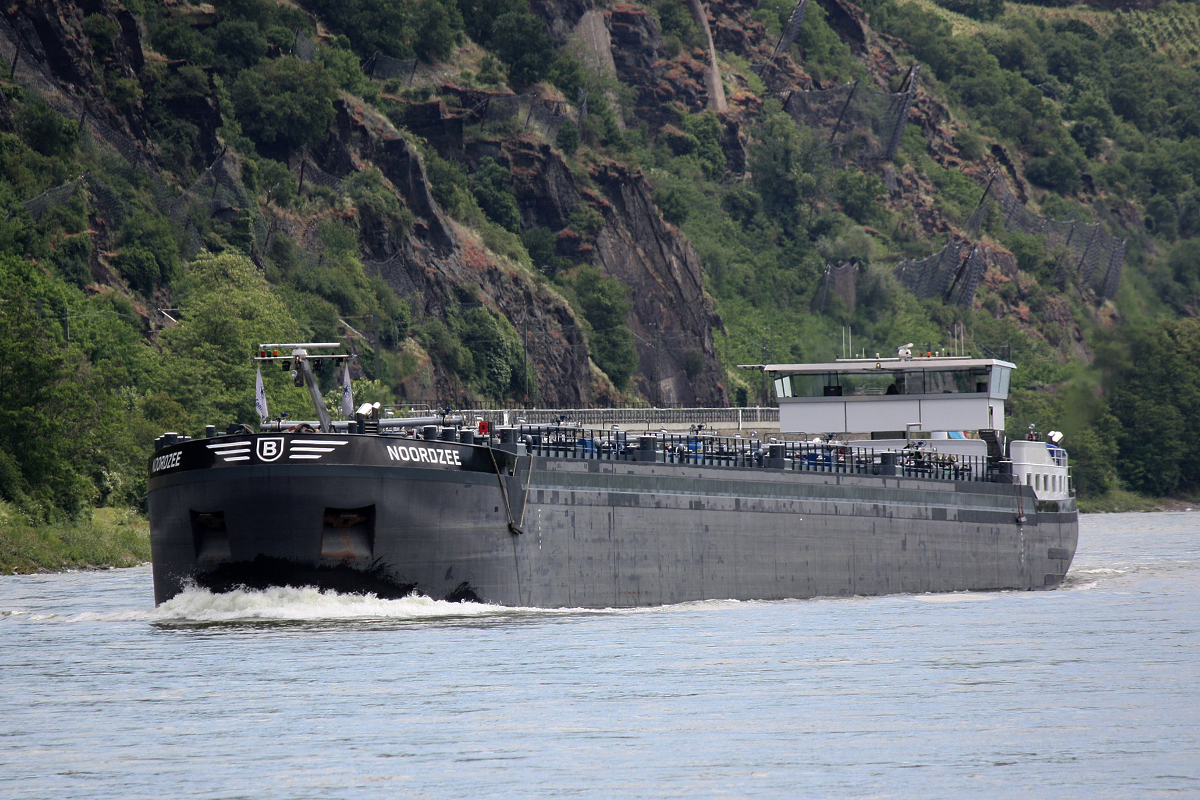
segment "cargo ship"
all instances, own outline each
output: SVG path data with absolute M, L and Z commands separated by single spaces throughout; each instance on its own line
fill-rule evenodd
M 634 607 L 710 599 L 760 600 L 897 593 L 1050 589 L 1062 583 L 1076 551 L 1078 516 L 1067 456 L 1055 431 L 1006 441 L 1003 431 L 1012 362 L 898 350 L 895 357 L 840 359 L 828 363 L 745 365 L 773 381 L 779 407 L 779 436 L 710 436 L 700 424 L 679 432 L 582 427 L 567 420 L 534 425 L 452 415 L 390 417 L 376 405 L 362 404 L 350 419 L 332 420 L 311 369 L 330 343 L 263 345 L 259 361 L 281 361 L 312 394 L 317 420 L 208 427 L 202 437 L 164 433 L 149 460 L 149 506 L 155 599 L 161 604 L 191 585 L 215 591 L 288 585 L 398 597 L 412 594 L 521 607 Z

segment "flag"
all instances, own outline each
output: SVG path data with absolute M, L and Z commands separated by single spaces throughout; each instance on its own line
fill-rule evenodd
M 268 406 L 261 370 L 261 365 L 257 369 L 256 379 L 255 400 L 255 407 L 260 419 L 264 421 L 269 418 L 269 413 Z
M 344 369 L 342 389 L 341 412 L 344 417 L 348 418 L 353 416 L 354 412 L 354 404 L 348 362 L 344 363 Z

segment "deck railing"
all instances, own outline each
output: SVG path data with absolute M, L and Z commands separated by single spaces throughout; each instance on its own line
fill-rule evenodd
M 725 407 L 720 408 L 603 408 L 581 409 L 480 409 L 459 411 L 468 418 L 479 417 L 502 425 L 506 419 L 509 424 L 548 424 L 566 422 L 587 427 L 605 427 L 613 425 L 653 426 L 697 424 L 731 426 L 743 426 L 767 423 L 779 423 L 779 411 L 777 407 Z
M 513 436 L 535 456 L 649 462 L 747 468 L 773 468 L 797 471 L 890 476 L 965 481 L 990 481 L 986 456 L 943 454 L 924 448 L 884 451 L 829 442 L 783 441 L 700 435 L 663 433 L 640 435 L 618 430 L 536 426 L 516 426 Z

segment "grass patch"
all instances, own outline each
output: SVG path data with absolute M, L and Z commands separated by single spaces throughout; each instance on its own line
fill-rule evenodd
M 977 36 L 986 29 L 996 29 L 1000 27 L 994 23 L 983 22 L 945 8 L 939 5 L 933 0 L 908 0 L 908 2 L 934 14 L 949 23 L 954 35 Z
M 104 508 L 94 510 L 90 518 L 68 523 L 54 524 L 32 524 L 10 504 L 0 502 L 0 574 L 19 574 L 91 567 L 123 567 L 136 565 L 150 560 L 149 521 L 135 510 Z
M 1078 506 L 1081 513 L 1147 512 L 1161 510 L 1162 506 L 1162 498 L 1150 497 L 1122 489 L 1114 489 L 1101 496 L 1078 499 Z
M 1090 26 L 1101 36 L 1110 36 L 1119 26 L 1119 16 L 1112 12 L 1080 4 L 1066 7 L 1053 7 L 1041 5 L 1007 2 L 1004 8 L 1007 14 L 1023 18 L 1039 18 L 1051 22 L 1069 19 L 1078 20 Z
M 1051 22 L 1068 19 L 1079 20 L 1090 26 L 1102 36 L 1109 35 L 1120 25 L 1120 19 L 1112 12 L 1079 5 L 1064 7 L 1052 7 L 1014 2 L 1005 2 L 1005 15 L 1016 18 L 1039 18 Z M 955 35 L 977 36 L 983 32 L 1000 30 L 1002 17 L 992 21 L 981 21 L 943 7 L 933 0 L 906 0 L 924 9 L 931 12 L 949 23 Z M 1127 15 L 1153 15 L 1153 12 L 1126 12 Z

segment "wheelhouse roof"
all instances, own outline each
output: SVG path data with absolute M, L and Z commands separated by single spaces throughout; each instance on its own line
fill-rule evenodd
M 861 374 L 887 371 L 894 372 L 937 370 L 956 370 L 998 367 L 1016 369 L 1015 364 L 997 359 L 978 359 L 951 356 L 935 357 L 914 356 L 910 358 L 896 358 L 838 359 L 833 362 L 800 364 L 755 364 L 739 365 L 740 368 L 762 371 L 777 374 L 823 374 L 828 373 Z

